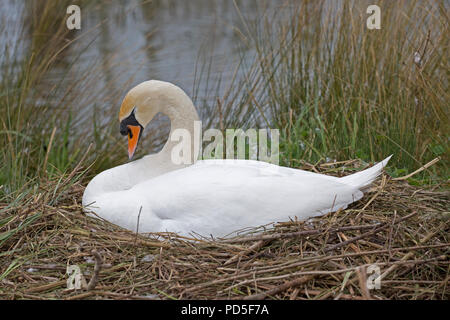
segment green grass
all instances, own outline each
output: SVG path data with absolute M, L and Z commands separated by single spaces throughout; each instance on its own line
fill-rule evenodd
M 247 51 L 236 68 L 243 77 L 236 77 L 216 104 L 209 105 L 204 101 L 194 100 L 206 123 L 205 127 L 219 127 L 220 117 L 226 128 L 258 126 L 280 128 L 281 165 L 297 166 L 301 159 L 311 162 L 360 158 L 366 161 L 378 161 L 394 153 L 388 172 L 395 176 L 406 175 L 438 156 L 442 161 L 414 177 L 413 183 L 428 183 L 448 180 L 449 123 L 448 56 L 449 19 L 444 1 L 376 1 L 382 12 L 381 30 L 367 30 L 365 9 L 369 3 L 358 1 L 296 1 L 285 3 L 292 6 L 289 16 L 268 16 L 261 5 L 261 20 L 256 23 L 244 18 L 236 5 L 236 11 L 243 21 L 236 31 Z M 56 13 L 64 10 L 71 1 L 45 2 L 27 2 L 20 40 L 14 49 L 6 51 L 1 65 L 0 90 L 0 201 L 10 202 L 26 191 L 33 191 L 43 181 L 68 175 L 79 162 L 92 142 L 92 149 L 81 165 L 89 168 L 89 176 L 126 160 L 125 146 L 117 131 L 116 112 L 125 91 L 119 92 L 112 87 L 101 93 L 93 90 L 100 61 L 86 69 L 85 76 L 53 87 L 46 86 L 46 77 L 50 68 L 59 62 L 59 57 L 85 33 L 70 33 L 65 26 L 64 17 Z M 93 106 L 91 120 L 82 122 L 76 114 L 80 97 L 73 92 L 83 92 L 83 101 Z M 197 75 L 197 84 L 212 81 L 207 63 Z M 100 100 L 117 107 L 105 116 L 94 108 Z M 79 67 L 75 58 L 62 77 L 70 79 L 72 70 Z M 220 81 L 206 85 L 213 93 L 222 85 Z M 421 54 L 421 63 L 414 63 L 414 52 Z M 100 126 L 100 116 L 111 120 Z M 147 141 L 140 149 L 145 151 L 151 142 Z M 0 24 L 0 34 L 5 30 Z

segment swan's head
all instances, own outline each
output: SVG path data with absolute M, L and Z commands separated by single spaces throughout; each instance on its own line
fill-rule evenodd
M 120 129 L 120 134 L 128 136 L 128 155 L 131 160 L 136 150 L 139 141 L 142 135 L 143 130 L 150 121 L 154 118 L 157 113 L 161 112 L 169 116 L 176 116 L 178 107 L 188 103 L 192 104 L 191 100 L 182 89 L 168 82 L 153 80 L 143 82 L 130 90 L 126 95 L 122 103 L 119 113 Z

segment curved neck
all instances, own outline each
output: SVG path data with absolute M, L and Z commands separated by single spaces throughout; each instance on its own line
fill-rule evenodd
M 202 129 L 198 114 L 191 100 L 189 99 L 184 99 L 183 103 L 176 105 L 172 105 L 162 112 L 164 114 L 169 118 L 171 127 L 168 139 L 161 151 L 157 154 L 160 156 L 166 161 L 171 161 L 173 165 L 177 165 L 184 164 L 184 165 L 193 164 L 198 158 L 200 151 Z
M 158 176 L 165 173 L 185 167 L 194 163 L 197 159 L 200 151 L 202 130 L 197 112 L 190 98 L 178 88 L 168 87 L 172 90 L 164 95 L 157 95 L 152 105 L 159 105 L 165 109 L 158 111 L 168 116 L 171 122 L 171 127 L 168 140 L 161 151 L 156 154 L 151 154 L 139 159 L 107 170 L 96 176 L 88 185 L 83 196 L 83 205 L 96 201 L 97 197 L 106 193 L 127 190 L 136 184 Z M 187 162 L 177 163 L 180 157 L 173 157 L 174 150 L 179 154 L 181 144 L 186 147 L 190 156 Z M 152 119 L 154 115 L 149 114 L 143 119 L 148 119 L 148 123 Z M 153 111 L 149 108 L 149 113 Z

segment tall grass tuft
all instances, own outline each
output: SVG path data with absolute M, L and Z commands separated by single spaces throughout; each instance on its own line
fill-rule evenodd
M 82 37 L 91 36 L 95 40 L 95 34 L 100 33 L 99 27 L 109 22 L 105 20 L 91 29 L 81 32 L 69 30 L 66 26 L 66 9 L 73 1 L 31 1 L 16 5 L 25 7 L 13 11 L 22 13 L 9 19 L 4 11 L 0 20 L 0 33 L 7 45 L 0 60 L 0 113 L 2 114 L 0 124 L 0 200 L 10 201 L 30 188 L 38 186 L 41 182 L 54 179 L 58 180 L 62 175 L 68 175 L 84 156 L 83 168 L 90 166 L 92 173 L 111 167 L 126 158 L 125 147 L 119 141 L 117 126 L 111 126 L 111 118 L 117 121 L 115 113 L 108 113 L 97 106 L 118 105 L 123 92 L 114 89 L 111 84 L 117 79 L 101 79 L 99 68 L 105 69 L 115 67 L 121 63 L 121 58 L 112 52 L 101 57 L 101 64 L 98 59 L 93 59 L 91 63 L 79 63 L 79 58 L 86 50 L 79 41 Z M 93 2 L 82 0 L 79 4 L 88 11 Z M 76 50 L 75 58 L 67 58 L 68 49 Z M 100 91 L 94 89 L 98 83 L 104 83 L 105 89 Z M 5 41 L 12 32 L 16 35 L 11 41 Z M 91 151 L 86 155 L 87 147 L 92 143 Z M 117 150 L 122 147 L 122 153 Z M 59 81 L 52 81 L 56 77 Z
M 293 167 L 302 159 L 310 161 L 357 158 L 369 161 L 379 161 L 389 155 L 394 154 L 390 164 L 397 168 L 392 175 L 411 172 L 436 157 L 443 158 L 439 165 L 423 174 L 428 177 L 448 176 L 449 124 L 449 96 L 448 79 L 449 69 L 448 48 L 449 20 L 445 3 L 440 1 L 376 1 L 381 9 L 381 29 L 369 30 L 366 25 L 368 1 L 293 1 L 284 3 L 272 17 L 269 12 L 261 12 L 262 21 L 251 23 L 242 16 L 243 27 L 237 32 L 243 37 L 246 48 L 254 48 L 256 53 L 255 61 L 247 69 L 245 81 L 238 86 L 240 95 L 235 95 L 233 101 L 221 103 L 226 106 L 234 104 L 233 112 L 226 113 L 235 121 L 243 114 L 241 125 L 250 119 L 249 113 L 260 120 L 261 125 L 267 124 L 281 129 L 281 163 Z
M 32 1 L 24 3 L 23 15 L 15 17 L 15 24 L 16 37 L 6 45 L 1 61 L 0 96 L 0 112 L 2 116 L 0 126 L 0 157 L 1 161 L 0 176 L 1 193 L 9 193 L 19 189 L 31 180 L 38 179 L 42 175 L 46 174 L 46 170 L 43 166 L 57 165 L 57 161 L 53 161 L 55 157 L 61 156 L 58 169 L 63 169 L 69 162 L 67 150 L 63 150 L 67 144 L 67 134 L 61 136 L 52 134 L 52 128 L 64 128 L 69 120 L 65 117 L 60 117 L 63 108 L 55 109 L 39 97 L 39 86 L 43 81 L 48 70 L 58 57 L 59 51 L 67 34 L 67 28 L 63 27 L 64 20 L 52 14 L 56 11 L 65 10 L 64 6 L 69 1 L 63 1 L 56 3 Z M 8 33 L 6 12 L 3 12 L 1 31 L 5 38 Z

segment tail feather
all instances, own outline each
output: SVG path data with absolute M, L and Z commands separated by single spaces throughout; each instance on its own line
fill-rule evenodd
M 361 189 L 359 190 L 369 187 L 372 182 L 381 174 L 382 170 L 386 165 L 392 156 L 391 154 L 390 156 L 373 166 L 369 168 L 359 172 L 340 178 L 341 182 L 356 188 Z

